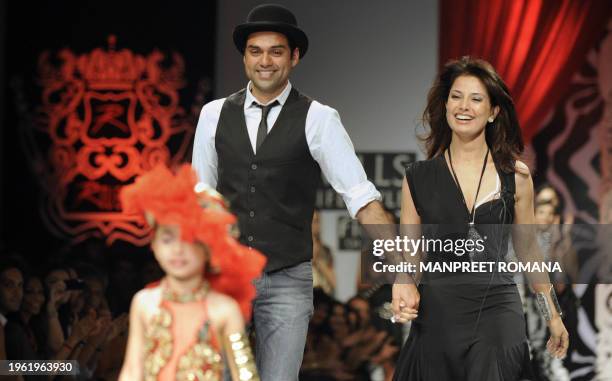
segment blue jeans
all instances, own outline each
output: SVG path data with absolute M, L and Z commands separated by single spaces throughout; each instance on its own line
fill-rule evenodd
M 253 321 L 256 337 L 255 358 L 261 381 L 289 381 L 298 380 L 298 375 L 303 356 L 308 325 L 313 312 L 313 288 L 312 265 L 310 261 L 270 273 L 265 273 L 254 282 L 257 294 L 253 304 Z
M 308 261 L 294 266 L 270 273 L 265 273 L 253 282 L 256 288 L 256 297 L 253 302 L 253 326 L 256 335 L 255 358 L 261 381 L 297 381 L 302 360 L 309 321 L 313 312 L 313 294 L 312 263 Z M 230 369 L 226 366 L 224 377 L 224 381 L 231 381 Z

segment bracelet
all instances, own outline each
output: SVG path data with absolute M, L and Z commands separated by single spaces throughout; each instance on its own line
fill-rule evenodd
M 242 333 L 235 333 L 225 337 L 228 358 L 228 362 L 236 367 L 240 380 L 258 381 L 260 380 L 255 363 L 247 337 Z
M 550 295 L 555 307 L 561 318 L 565 317 L 564 316 L 563 312 L 555 292 L 553 285 L 551 285 L 550 291 Z
M 536 303 L 539 310 L 542 315 L 547 322 L 551 320 L 553 314 L 552 309 L 549 303 L 545 292 L 536 292 Z M 555 309 L 558 313 L 560 317 L 564 317 L 555 292 L 552 284 L 551 283 L 549 294 L 553 303 Z

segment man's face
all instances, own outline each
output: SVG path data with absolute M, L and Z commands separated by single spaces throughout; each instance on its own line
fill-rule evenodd
M 16 268 L 9 268 L 0 273 L 0 312 L 4 313 L 15 312 L 19 310 L 23 296 L 23 278 L 20 270 Z
M 292 53 L 286 36 L 280 33 L 267 31 L 253 33 L 248 37 L 243 60 L 244 62 L 246 75 L 253 84 L 253 92 L 255 96 L 260 94 L 267 95 L 276 95 L 282 91 L 287 83 L 290 72 L 296 66 L 299 61 L 299 53 L 296 48 Z

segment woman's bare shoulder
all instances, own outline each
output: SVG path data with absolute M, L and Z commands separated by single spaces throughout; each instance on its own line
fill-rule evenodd
M 529 167 L 525 163 L 521 161 L 517 160 L 515 164 L 515 174 L 516 192 L 518 199 L 523 195 L 527 196 L 532 197 L 533 189 L 533 184 Z
M 530 171 L 529 167 L 522 161 L 518 160 L 515 163 L 515 167 L 516 173 L 525 176 L 530 176 Z

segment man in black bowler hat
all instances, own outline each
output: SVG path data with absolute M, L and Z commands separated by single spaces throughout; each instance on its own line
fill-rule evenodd
M 250 81 L 245 88 L 225 98 L 209 102 L 202 109 L 195 136 L 193 162 L 201 181 L 213 186 L 228 199 L 232 211 L 237 215 L 242 242 L 264 253 L 269 258 L 264 273 L 256 282 L 257 295 L 254 304 L 253 322 L 256 336 L 256 361 L 262 381 L 297 381 L 303 354 L 308 323 L 313 310 L 312 275 L 312 243 L 311 228 L 316 192 L 322 171 L 332 186 L 343 198 L 352 217 L 365 224 L 389 224 L 379 200 L 381 196 L 367 177 L 336 111 L 300 93 L 289 81 L 289 75 L 308 50 L 308 37 L 298 26 L 295 16 L 287 9 L 279 5 L 267 4 L 255 7 L 248 15 L 247 22 L 236 27 L 233 34 L 234 43 L 242 55 L 246 74 Z

